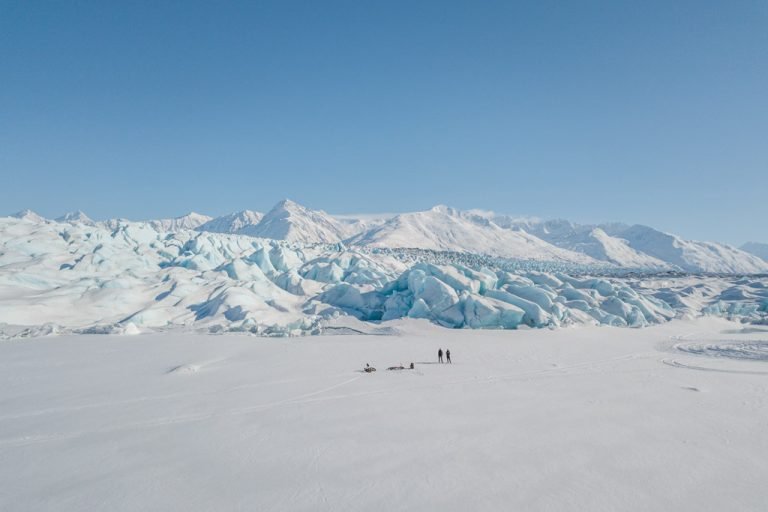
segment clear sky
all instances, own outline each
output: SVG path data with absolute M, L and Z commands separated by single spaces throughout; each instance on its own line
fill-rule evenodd
M 0 12 L 0 214 L 28 208 L 50 217 L 79 208 L 94 217 L 146 218 L 176 216 L 191 210 L 216 215 L 246 208 L 264 210 L 283 197 L 334 213 L 411 211 L 439 204 L 585 222 L 617 220 L 648 225 L 696 238 L 738 243 L 768 239 L 768 1 L 469 1 L 256 1 L 4 1 Z

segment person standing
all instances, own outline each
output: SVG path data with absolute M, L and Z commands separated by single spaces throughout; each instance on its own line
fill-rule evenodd
M 438 359 L 439 363 L 443 363 L 443 352 L 441 348 L 439 348 L 438 353 Z
M 447 349 L 445 354 L 446 356 L 446 362 L 450 364 L 452 364 L 451 359 L 450 351 L 451 350 Z

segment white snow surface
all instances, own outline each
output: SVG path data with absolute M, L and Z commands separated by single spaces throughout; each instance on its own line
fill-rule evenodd
M 47 512 L 114 511 L 264 511 L 521 510 L 536 512 L 673 510 L 680 512 L 715 510 L 763 511 L 768 500 L 768 439 L 767 362 L 758 356 L 768 345 L 768 332 L 713 317 L 694 321 L 675 321 L 641 330 L 589 327 L 555 330 L 487 331 L 443 330 L 421 321 L 398 322 L 395 336 L 354 335 L 272 339 L 170 333 L 133 336 L 56 336 L 23 341 L 0 341 L 0 510 Z M 437 348 L 451 349 L 453 364 L 435 365 Z M 386 371 L 386 367 L 412 363 L 416 370 Z M 359 371 L 368 362 L 379 370 L 370 374 Z

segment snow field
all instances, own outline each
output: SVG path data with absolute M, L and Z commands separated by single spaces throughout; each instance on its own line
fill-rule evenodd
M 440 329 L 423 321 L 394 321 L 400 336 L 333 336 L 269 339 L 232 335 L 159 334 L 134 336 L 63 336 L 0 342 L 0 510 L 70 511 L 95 510 L 458 510 L 680 510 L 763 510 L 768 494 L 762 481 L 768 469 L 768 411 L 766 374 L 763 360 L 715 357 L 676 349 L 675 345 L 694 342 L 714 346 L 736 342 L 748 345 L 767 339 L 765 332 L 713 318 L 673 322 L 638 330 L 587 327 L 553 330 L 489 331 Z M 435 365 L 437 348 L 451 349 L 454 365 Z M 385 371 L 386 366 L 416 362 L 416 370 Z M 366 361 L 380 369 L 372 375 L 360 372 Z M 669 358 L 694 366 L 677 367 L 662 363 Z

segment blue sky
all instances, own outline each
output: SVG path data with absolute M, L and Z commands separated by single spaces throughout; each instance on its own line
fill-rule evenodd
M 0 3 L 0 203 L 3 214 L 29 207 L 49 217 L 80 208 L 93 217 L 145 218 L 175 216 L 193 210 L 214 215 L 246 208 L 264 210 L 283 197 L 334 213 L 411 211 L 439 204 L 585 222 L 616 220 L 650 225 L 690 237 L 735 243 L 768 238 L 768 1 L 591 2 L 435 1 L 123 2 L 43 2 L 10 0 Z

